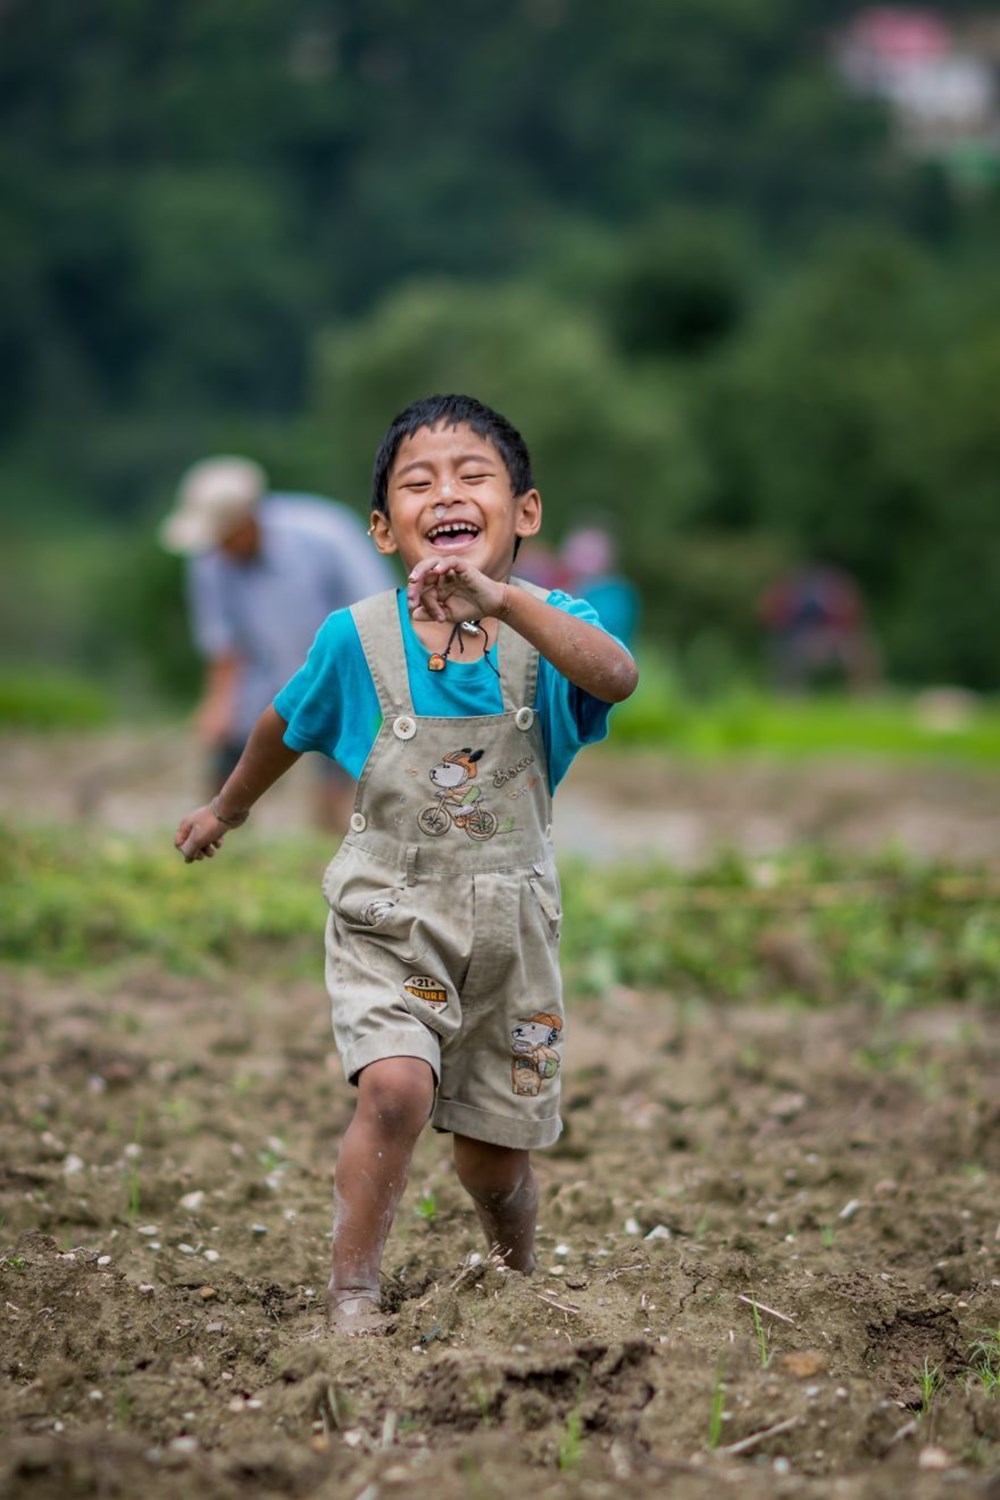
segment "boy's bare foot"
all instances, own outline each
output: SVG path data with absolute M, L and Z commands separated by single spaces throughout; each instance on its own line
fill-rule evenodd
M 378 1336 L 391 1333 L 395 1325 L 392 1317 L 382 1313 L 376 1299 L 366 1294 L 352 1292 L 333 1294 L 330 1301 L 329 1324 L 332 1332 L 353 1336 Z

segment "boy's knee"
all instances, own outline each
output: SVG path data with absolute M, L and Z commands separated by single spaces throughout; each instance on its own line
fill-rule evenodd
M 427 1064 L 415 1058 L 385 1059 L 365 1067 L 359 1078 L 359 1111 L 382 1132 L 394 1135 L 417 1135 L 428 1121 L 433 1107 L 435 1085 L 433 1072 Z
M 462 1185 L 474 1200 L 485 1207 L 499 1211 L 534 1193 L 534 1177 L 528 1152 L 511 1150 L 479 1144 L 456 1144 L 455 1161 L 457 1174 Z

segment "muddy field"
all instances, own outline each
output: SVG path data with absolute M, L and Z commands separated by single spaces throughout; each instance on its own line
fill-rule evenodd
M 897 1500 L 1000 1495 L 1000 1046 L 995 1012 L 954 1005 L 916 1011 L 698 1009 L 667 994 L 621 990 L 569 1003 L 563 1140 L 541 1158 L 540 1269 L 529 1279 L 491 1263 L 450 1165 L 447 1137 L 424 1138 L 385 1261 L 384 1297 L 396 1327 L 386 1339 L 331 1339 L 324 1318 L 333 1158 L 352 1103 L 332 1052 L 317 953 L 316 982 L 283 980 L 281 954 L 243 976 L 182 978 L 145 959 L 64 981 L 16 970 L 0 975 L 0 1493 L 8 1500 L 79 1496 L 223 1500 L 250 1495 L 335 1500 L 668 1495 L 693 1500 L 725 1495 Z M 694 854 L 711 848 L 719 818 L 732 841 L 751 847 L 770 806 L 772 839 L 824 836 L 847 845 L 882 808 L 911 806 L 915 842 L 959 841 L 997 817 L 997 782 L 922 772 L 876 780 L 871 772 L 834 768 L 770 783 L 762 770 L 736 777 L 662 770 L 660 817 L 685 814 Z M 648 848 L 650 778 L 570 787 L 561 827 L 578 847 L 621 852 L 644 807 Z M 91 802 L 64 812 L 114 827 L 156 822 L 161 804 L 113 778 L 114 745 L 95 768 L 76 766 Z M 8 756 L 8 793 L 28 809 L 46 766 Z M 180 763 L 159 784 L 163 803 L 184 804 Z
M 627 1495 L 917 1497 L 1000 1494 L 1000 1397 L 985 1375 L 1000 1327 L 1000 1042 L 988 1017 L 947 1007 L 890 1021 L 856 1013 L 691 1013 L 659 995 L 622 991 L 576 1007 L 567 1068 L 566 1134 L 541 1160 L 541 1267 L 530 1280 L 489 1263 L 451 1169 L 445 1137 L 425 1138 L 386 1258 L 384 1295 L 397 1327 L 386 1339 L 332 1340 L 323 1323 L 332 1161 L 352 1103 L 331 1056 L 320 987 L 261 974 L 225 988 L 138 970 L 98 987 L 7 974 L 3 985 L 2 1348 L 0 1491 L 4 1496 L 314 1497 Z

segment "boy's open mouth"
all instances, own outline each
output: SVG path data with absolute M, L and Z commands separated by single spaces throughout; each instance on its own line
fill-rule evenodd
M 434 526 L 427 532 L 427 541 L 438 550 L 456 550 L 473 542 L 480 533 L 480 528 L 470 521 L 456 521 L 443 522 Z

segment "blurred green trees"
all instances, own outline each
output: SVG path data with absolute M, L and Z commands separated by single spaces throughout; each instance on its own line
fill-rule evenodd
M 647 632 L 686 653 L 695 677 L 756 658 L 755 602 L 764 584 L 793 561 L 818 556 L 852 570 L 870 603 L 892 676 L 994 687 L 1000 674 L 1000 542 L 994 518 L 1000 473 L 997 188 L 961 189 L 933 164 L 902 157 L 880 109 L 845 92 L 829 65 L 829 36 L 855 9 L 839 0 L 626 0 L 612 12 L 595 0 L 470 1 L 459 11 L 396 0 L 178 0 L 168 8 L 143 0 L 14 0 L 4 9 L 0 109 L 6 147 L 0 170 L 0 349 L 11 397 L 0 411 L 0 508 L 19 532 L 100 530 L 104 557 L 86 607 L 76 572 L 64 623 L 37 631 L 37 650 L 79 639 L 87 662 L 117 659 L 123 637 L 146 645 L 164 682 L 190 681 L 175 579 L 144 545 L 182 467 L 213 448 L 253 451 L 283 487 L 314 487 L 366 509 L 371 450 L 394 411 L 419 393 L 466 387 L 507 411 L 530 441 L 554 540 L 584 511 L 617 519 L 627 564 L 645 590 Z M 25 541 L 4 610 L 18 658 L 32 651 L 32 561 L 52 553 Z

